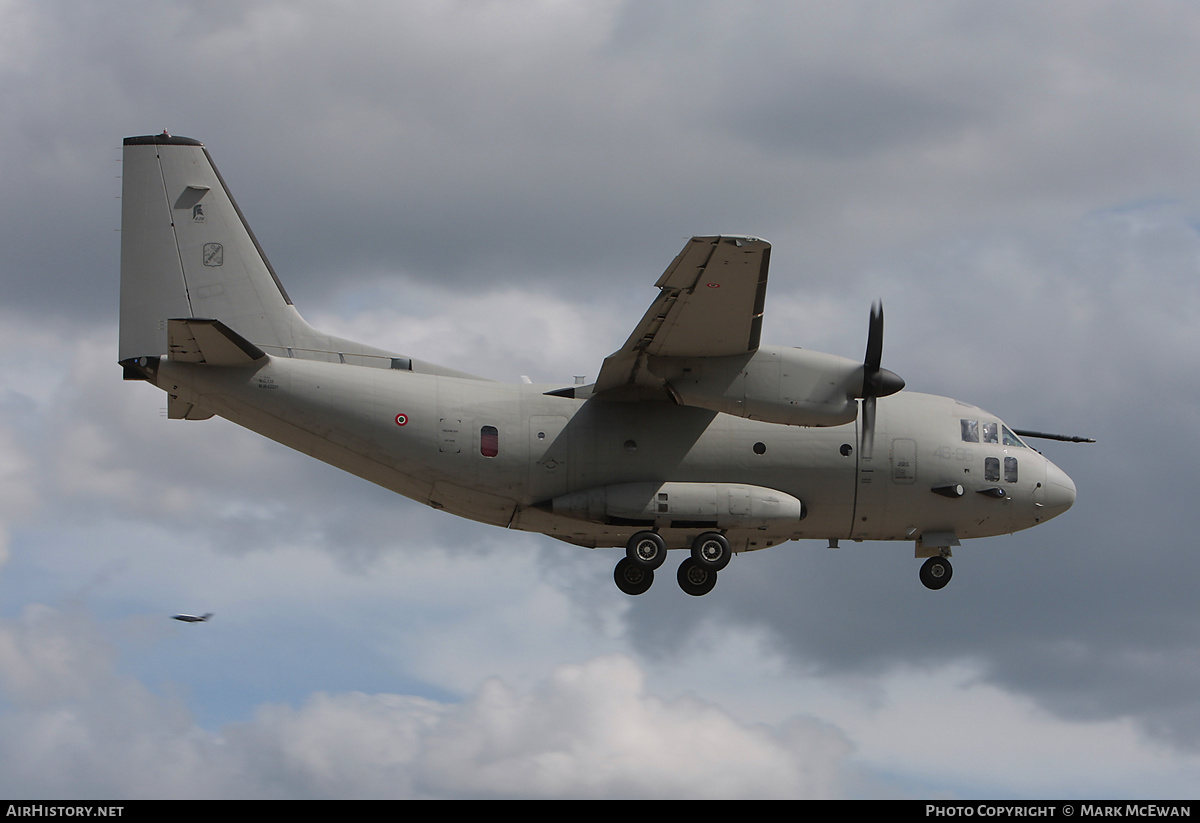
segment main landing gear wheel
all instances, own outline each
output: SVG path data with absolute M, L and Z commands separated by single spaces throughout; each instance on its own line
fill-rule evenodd
M 710 592 L 715 586 L 717 579 L 717 572 L 707 568 L 690 557 L 680 565 L 677 575 L 678 582 L 682 590 L 686 593 L 693 596 L 702 596 Z
M 693 541 L 691 552 L 692 559 L 699 565 L 712 572 L 717 572 L 724 569 L 730 561 L 732 554 L 732 549 L 726 537 L 718 532 L 708 532 L 700 535 Z
M 920 581 L 928 588 L 932 590 L 939 590 L 949 583 L 953 572 L 952 567 L 948 559 L 944 557 L 936 556 L 927 559 L 920 569 Z
M 622 558 L 615 567 L 614 576 L 617 587 L 624 593 L 630 595 L 640 595 L 647 591 L 652 585 L 654 578 L 654 571 L 635 564 L 627 558 Z
M 633 535 L 627 544 L 626 557 L 633 564 L 650 571 L 657 569 L 663 564 L 666 558 L 667 547 L 663 538 L 657 533 L 650 531 L 641 531 Z

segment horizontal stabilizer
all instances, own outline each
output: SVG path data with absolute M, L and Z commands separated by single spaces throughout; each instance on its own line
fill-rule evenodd
M 200 408 L 189 402 L 182 400 L 176 395 L 168 394 L 168 400 L 167 413 L 168 419 L 206 420 L 214 416 L 213 412 Z
M 212 319 L 185 318 L 167 320 L 168 358 L 175 361 L 220 366 L 245 366 L 264 359 L 266 355 L 262 350 L 219 321 Z

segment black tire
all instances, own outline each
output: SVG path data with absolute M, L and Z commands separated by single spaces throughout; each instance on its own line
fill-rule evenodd
M 662 566 L 666 558 L 667 549 L 664 539 L 657 533 L 650 531 L 641 531 L 633 535 L 627 543 L 626 556 L 630 562 L 644 569 L 652 571 Z
M 943 557 L 938 556 L 927 559 L 920 569 L 920 579 L 923 585 L 932 590 L 939 590 L 949 583 L 953 574 L 953 570 L 949 560 Z
M 618 588 L 625 594 L 636 596 L 644 593 L 653 585 L 654 571 L 641 567 L 633 563 L 627 558 L 622 558 L 615 567 L 614 574 L 614 579 Z
M 717 572 L 706 568 L 690 557 L 683 561 L 678 570 L 677 577 L 680 588 L 686 593 L 693 596 L 702 596 L 713 590 L 717 580 Z
M 718 572 L 724 569 L 728 564 L 732 556 L 732 550 L 729 542 L 725 536 L 717 532 L 708 532 L 700 535 L 693 541 L 691 552 L 692 559 L 709 571 Z

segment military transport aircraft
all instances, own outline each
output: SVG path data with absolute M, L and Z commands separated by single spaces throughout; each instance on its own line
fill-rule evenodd
M 214 414 L 429 506 L 496 526 L 538 532 L 584 547 L 625 547 L 613 575 L 623 593 L 643 594 L 671 549 L 684 549 L 677 582 L 689 595 L 707 594 L 733 555 L 799 539 L 913 541 L 924 585 L 937 590 L 951 579 L 950 552 L 962 539 L 1005 534 L 1035 526 L 1070 509 L 1077 492 L 1071 479 L 993 414 L 949 398 L 901 391 L 905 382 L 882 365 L 883 308 L 873 306 L 863 361 L 803 349 L 759 345 L 771 245 L 751 236 L 692 237 L 658 281 L 659 294 L 624 345 L 604 361 L 594 385 L 503 384 L 319 332 L 302 320 L 200 141 L 165 133 L 124 140 L 119 359 L 126 379 L 145 380 L 168 393 L 168 418 L 202 420 Z

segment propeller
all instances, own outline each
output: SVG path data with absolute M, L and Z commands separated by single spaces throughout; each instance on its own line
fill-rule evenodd
M 882 303 L 878 301 L 872 305 L 867 345 L 864 363 L 862 388 L 859 396 L 863 401 L 863 424 L 861 454 L 864 458 L 872 457 L 877 398 L 894 394 L 904 387 L 905 381 L 893 372 L 881 367 L 883 340 L 884 319 Z

